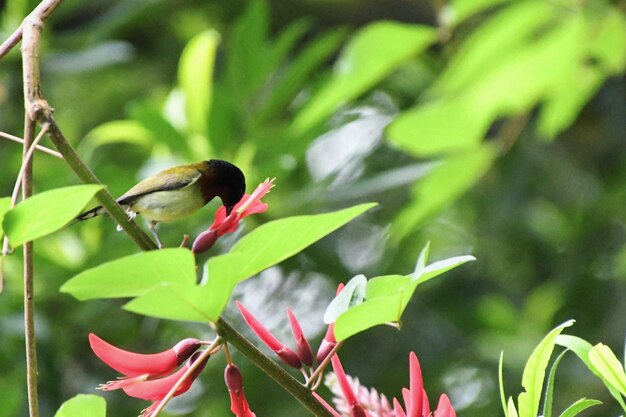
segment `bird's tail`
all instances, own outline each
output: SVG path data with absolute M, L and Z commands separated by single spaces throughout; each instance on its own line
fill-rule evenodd
M 75 217 L 75 221 L 81 221 L 89 219 L 97 216 L 105 212 L 104 208 L 102 206 L 98 206 L 94 208 L 84 212 Z

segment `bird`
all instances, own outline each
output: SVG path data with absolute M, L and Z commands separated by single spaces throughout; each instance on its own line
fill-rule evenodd
M 148 221 L 149 228 L 159 247 L 163 247 L 155 228 L 158 223 L 172 222 L 192 214 L 203 207 L 215 197 L 220 197 L 228 216 L 245 193 L 245 177 L 241 170 L 233 164 L 223 160 L 212 159 L 196 163 L 169 168 L 141 181 L 126 192 L 116 200 L 129 214 L 131 218 L 140 215 Z M 97 206 L 76 216 L 75 221 L 82 221 L 98 216 L 106 210 L 101 206 Z

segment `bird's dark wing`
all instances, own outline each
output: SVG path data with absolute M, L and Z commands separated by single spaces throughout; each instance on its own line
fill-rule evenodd
M 180 169 L 168 169 L 152 177 L 146 179 L 140 182 L 125 193 L 117 200 L 120 205 L 130 205 L 140 197 L 149 194 L 162 191 L 168 191 L 181 189 L 194 183 L 201 177 L 201 172 L 192 168 L 185 168 L 193 170 L 191 174 L 187 171 L 186 175 L 181 175 Z

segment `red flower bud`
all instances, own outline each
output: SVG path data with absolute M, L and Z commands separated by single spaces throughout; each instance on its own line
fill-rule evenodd
M 229 364 L 225 369 L 225 374 L 224 374 L 226 386 L 227 386 L 228 390 L 237 393 L 241 392 L 243 388 L 242 375 L 238 367 L 233 364 Z
M 322 363 L 330 353 L 337 343 L 334 334 L 334 323 L 330 323 L 328 327 L 324 338 L 321 343 L 317 353 L 316 358 L 318 364 Z
M 298 356 L 302 363 L 310 367 L 313 363 L 313 353 L 310 345 L 308 341 L 304 335 L 300 325 L 292 311 L 287 307 L 287 312 L 291 327 L 294 338 L 296 342 Z

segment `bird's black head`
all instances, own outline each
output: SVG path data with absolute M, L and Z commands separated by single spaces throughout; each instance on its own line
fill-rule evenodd
M 203 171 L 206 177 L 204 191 L 210 199 L 216 196 L 220 197 L 228 215 L 236 204 L 240 201 L 244 194 L 246 185 L 244 175 L 238 167 L 226 161 L 213 159 L 203 162 L 205 168 Z

